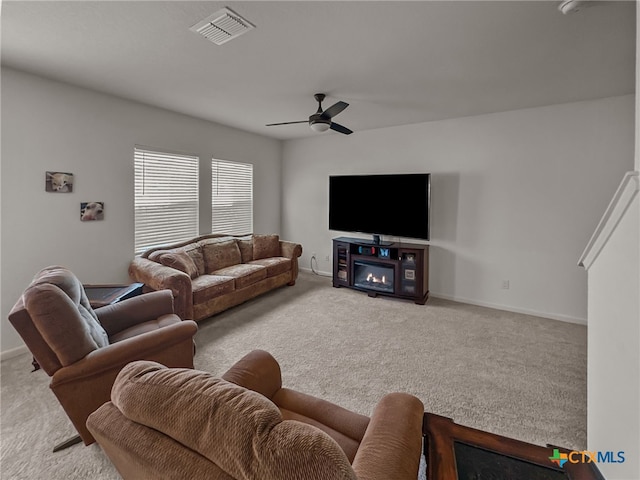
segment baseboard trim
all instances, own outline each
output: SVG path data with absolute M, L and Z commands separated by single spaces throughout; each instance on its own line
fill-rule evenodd
M 588 322 L 586 319 L 559 314 L 555 314 L 547 312 L 540 312 L 535 310 L 523 309 L 515 307 L 474 300 L 438 293 L 430 292 L 430 297 L 439 298 L 456 302 L 490 308 L 509 312 L 529 315 L 544 318 L 570 323 L 582 325 L 586 326 Z
M 1 361 L 21 355 L 29 352 L 28 348 L 24 344 L 23 346 L 17 347 L 6 351 L 0 352 L 0 361 Z
M 303 271 L 308 273 L 315 274 L 326 277 L 332 278 L 332 273 L 330 272 L 318 271 L 317 269 L 315 273 L 312 269 L 304 267 L 299 267 L 299 270 Z

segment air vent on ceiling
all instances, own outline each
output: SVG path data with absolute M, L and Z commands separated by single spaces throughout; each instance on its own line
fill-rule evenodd
M 213 14 L 190 28 L 190 30 L 200 34 L 217 45 L 221 45 L 256 27 L 245 19 L 230 9 L 226 7 L 221 10 Z

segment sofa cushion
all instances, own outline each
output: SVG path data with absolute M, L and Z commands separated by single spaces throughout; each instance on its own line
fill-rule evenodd
M 158 262 L 164 265 L 181 271 L 187 274 L 192 279 L 198 276 L 198 269 L 191 256 L 190 256 L 184 251 L 177 251 L 173 252 L 167 252 L 161 253 L 158 257 Z
M 149 254 L 147 258 L 152 261 L 159 263 L 159 259 L 162 254 L 167 253 L 170 251 L 168 250 L 162 249 L 164 250 L 156 250 Z
M 205 274 L 192 280 L 193 303 L 196 304 L 204 303 L 218 296 L 233 292 L 235 284 L 234 277 Z
M 235 281 L 235 285 L 236 291 L 254 284 L 267 277 L 267 271 L 266 267 L 260 265 L 244 264 L 240 264 L 232 266 L 217 270 L 212 274 L 224 276 L 233 277 Z
M 241 254 L 242 263 L 247 263 L 253 260 L 253 235 L 245 235 L 247 236 L 237 237 L 237 241 Z
M 254 265 L 260 265 L 266 267 L 267 271 L 267 277 L 273 277 L 291 270 L 292 266 L 291 259 L 283 257 L 270 257 L 249 262 L 249 264 Z
M 209 274 L 223 268 L 241 263 L 241 254 L 235 239 L 223 240 L 225 241 L 207 243 L 202 246 L 204 256 L 205 268 L 205 272 Z
M 279 410 L 270 400 L 260 394 L 200 371 L 188 369 L 169 369 L 158 363 L 138 360 L 125 366 L 116 378 L 111 395 L 113 403 L 128 419 L 163 433 L 177 442 L 207 458 L 232 478 L 255 478 L 291 480 L 305 479 L 356 480 L 355 474 L 344 453 L 333 439 L 317 428 L 297 421 L 283 420 Z
M 197 270 L 197 275 L 201 275 L 205 273 L 204 257 L 203 256 L 200 245 L 197 243 L 190 243 L 192 244 L 187 244 L 178 248 L 162 249 L 156 250 L 150 253 L 147 258 L 152 261 L 159 263 L 162 263 L 160 259 L 162 256 L 168 253 L 184 252 L 189 256 L 195 265 Z
M 279 236 L 274 234 L 275 235 L 254 235 L 253 244 L 253 259 L 256 260 L 271 257 L 280 256 L 280 251 Z

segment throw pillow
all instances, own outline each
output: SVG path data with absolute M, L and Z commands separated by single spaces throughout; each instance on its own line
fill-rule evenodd
M 164 265 L 181 271 L 187 274 L 192 279 L 198 276 L 198 269 L 192 258 L 184 251 L 178 251 L 165 253 L 159 256 L 159 262 Z
M 168 253 L 168 251 L 166 250 L 156 250 L 149 254 L 147 258 L 152 261 L 159 263 L 160 263 L 159 257 L 163 254 Z
M 253 259 L 256 260 L 273 257 L 280 256 L 280 249 L 279 236 L 274 234 L 269 235 L 254 235 L 253 246 Z

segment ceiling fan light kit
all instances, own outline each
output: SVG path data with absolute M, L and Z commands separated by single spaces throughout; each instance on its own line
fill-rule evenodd
M 330 129 L 346 135 L 353 133 L 351 130 L 343 126 L 332 121 L 332 118 L 341 112 L 350 105 L 345 102 L 340 101 L 325 110 L 322 109 L 321 103 L 325 98 L 325 94 L 319 93 L 314 95 L 314 97 L 318 103 L 318 110 L 306 120 L 268 124 L 265 126 L 275 126 L 302 123 L 308 123 L 311 129 L 317 132 L 325 132 Z
M 325 132 L 329 130 L 330 128 L 330 124 L 328 123 L 320 122 L 310 123 L 310 128 L 315 131 L 318 132 Z
M 558 8 L 562 13 L 566 15 L 566 14 L 575 13 L 588 6 L 587 2 L 583 0 L 562 0 L 558 6 Z

